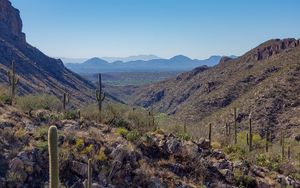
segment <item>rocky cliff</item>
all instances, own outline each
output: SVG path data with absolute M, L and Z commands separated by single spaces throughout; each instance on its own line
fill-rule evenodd
M 93 96 L 92 91 L 94 87 L 92 84 L 66 68 L 64 66 L 61 60 L 54 59 L 47 56 L 37 49 L 26 42 L 25 35 L 22 31 L 22 22 L 18 10 L 14 8 L 8 0 L 0 0 L 0 62 L 2 66 L 0 68 L 0 80 L 3 84 L 8 82 L 6 71 L 11 67 L 11 63 L 14 59 L 16 62 L 16 72 L 20 80 L 18 87 L 18 94 L 35 93 L 49 93 L 61 97 L 63 91 L 69 92 L 73 98 L 73 102 L 77 104 L 85 102 L 87 103 L 93 101 Z

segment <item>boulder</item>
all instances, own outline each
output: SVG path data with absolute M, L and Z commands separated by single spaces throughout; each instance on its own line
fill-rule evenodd
M 71 166 L 71 170 L 75 172 L 77 174 L 83 177 L 87 177 L 88 170 L 88 166 L 87 164 L 76 161 L 72 161 Z

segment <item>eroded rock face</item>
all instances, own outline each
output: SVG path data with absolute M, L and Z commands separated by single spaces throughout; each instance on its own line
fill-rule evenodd
M 19 40 L 23 42 L 26 42 L 25 35 L 22 31 L 22 21 L 19 14 L 19 10 L 15 9 L 8 0 L 0 0 L 0 33 L 10 35 Z
M 7 0 L 0 0 L 0 65 L 1 69 L 0 74 L 0 82 L 6 84 L 9 82 L 6 74 L 7 70 L 11 68 L 12 61 L 14 60 L 16 64 L 16 73 L 19 79 L 18 90 L 17 95 L 32 93 L 44 93 L 53 94 L 60 97 L 62 89 L 72 94 L 74 101 L 77 104 L 84 101 L 88 103 L 95 100 L 90 91 L 95 88 L 92 83 L 84 79 L 70 71 L 64 66 L 61 60 L 50 58 L 36 48 L 26 42 L 25 35 L 22 31 L 22 21 L 20 17 L 19 10 L 13 7 L 11 3 Z
M 253 59 L 256 60 L 262 60 L 270 57 L 283 51 L 284 50 L 291 48 L 294 48 L 300 45 L 300 40 L 298 39 L 289 38 L 287 39 L 280 40 L 280 39 L 271 40 L 257 47 L 257 48 L 253 50 L 256 51 L 253 56 Z

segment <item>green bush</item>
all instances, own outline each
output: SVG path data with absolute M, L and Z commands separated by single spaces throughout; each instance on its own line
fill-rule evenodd
M 74 120 L 78 118 L 78 111 L 76 110 L 66 110 L 64 114 L 64 119 L 69 119 Z
M 98 107 L 95 105 L 89 105 L 87 106 L 86 106 L 82 108 L 81 107 L 80 113 L 81 111 L 81 116 L 86 119 L 89 120 L 91 120 L 100 121 L 101 117 L 100 116 L 100 112 L 99 114 Z
M 141 136 L 140 137 L 140 133 L 136 130 L 134 130 L 129 132 L 128 132 L 126 136 L 126 139 L 129 141 L 134 142 L 139 140 Z
M 119 127 L 116 131 L 116 133 L 124 137 L 126 137 L 127 133 L 128 135 L 128 130 L 122 127 Z
M 240 188 L 241 187 L 256 187 L 256 182 L 255 178 L 251 177 L 252 176 L 244 175 L 239 169 L 235 169 L 234 172 L 234 177 L 236 181 Z
M 22 97 L 17 97 L 16 102 L 17 107 L 25 111 L 29 111 L 33 110 L 44 109 L 53 111 L 57 111 L 61 110 L 61 104 L 60 100 L 56 97 L 52 95 L 45 94 L 39 95 L 35 95 L 29 94 L 31 95 L 20 96 Z

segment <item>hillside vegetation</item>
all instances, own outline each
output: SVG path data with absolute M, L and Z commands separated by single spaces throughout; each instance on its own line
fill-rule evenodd
M 248 118 L 250 113 L 252 114 L 253 128 L 255 132 L 264 137 L 267 129 L 271 129 L 272 139 L 279 140 L 280 135 L 278 130 L 284 129 L 289 137 L 294 138 L 299 135 L 300 118 L 300 82 L 299 78 L 300 74 L 300 51 L 299 40 L 293 39 L 278 40 L 269 40 L 238 58 L 232 59 L 224 57 L 219 64 L 211 68 L 200 67 L 192 71 L 181 74 L 175 78 L 141 87 L 130 93 L 129 101 L 133 104 L 145 107 L 152 107 L 159 112 L 165 113 L 182 122 L 187 121 L 192 127 L 192 132 L 196 137 L 210 122 L 218 134 L 224 133 L 226 122 L 233 128 L 233 109 L 237 108 L 237 121 L 239 132 L 248 128 Z

